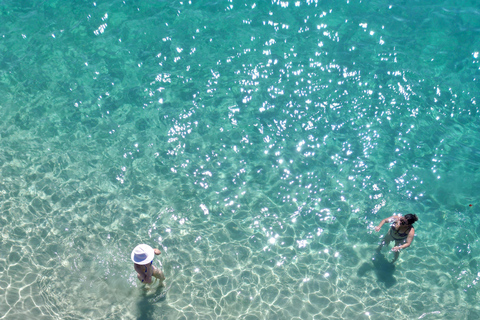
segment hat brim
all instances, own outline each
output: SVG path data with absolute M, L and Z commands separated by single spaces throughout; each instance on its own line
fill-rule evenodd
M 131 254 L 131 260 L 136 264 L 140 265 L 144 265 L 148 264 L 153 261 L 155 253 L 154 254 L 154 249 L 148 245 L 144 244 L 141 244 L 134 248 L 134 249 Z M 135 252 L 137 248 L 142 249 L 147 255 L 145 259 L 139 259 L 135 254 Z

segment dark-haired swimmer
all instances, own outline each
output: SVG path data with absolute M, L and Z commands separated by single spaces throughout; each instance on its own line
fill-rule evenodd
M 413 240 L 415 233 L 413 225 L 419 218 L 414 214 L 408 214 L 403 217 L 395 215 L 382 220 L 379 225 L 375 227 L 375 231 L 380 231 L 381 227 L 387 222 L 391 222 L 391 226 L 389 229 L 383 240 L 379 246 L 376 251 L 380 252 L 384 245 L 388 245 L 391 241 L 395 241 L 395 245 L 392 249 L 395 253 L 394 258 L 392 262 L 393 263 L 398 259 L 399 255 L 399 251 L 406 248 L 410 246 Z

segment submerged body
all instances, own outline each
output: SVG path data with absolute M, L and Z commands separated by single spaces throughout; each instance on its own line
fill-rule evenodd
M 395 245 L 392 249 L 395 253 L 392 263 L 398 259 L 399 255 L 399 251 L 406 248 L 410 246 L 413 240 L 415 233 L 413 223 L 418 220 L 417 216 L 413 214 L 408 214 L 404 217 L 395 215 L 382 220 L 379 225 L 375 227 L 375 231 L 380 231 L 381 227 L 387 222 L 391 223 L 389 230 L 382 241 L 377 249 L 377 252 L 380 252 L 384 245 L 388 246 L 390 242 L 395 241 Z
M 131 257 L 134 264 L 134 268 L 137 273 L 137 278 L 143 283 L 149 284 L 152 283 L 152 277 L 156 278 L 162 283 L 165 278 L 163 271 L 153 265 L 153 261 L 154 255 L 160 255 L 161 253 L 159 249 L 154 249 L 147 245 L 141 244 L 136 247 L 132 252 Z

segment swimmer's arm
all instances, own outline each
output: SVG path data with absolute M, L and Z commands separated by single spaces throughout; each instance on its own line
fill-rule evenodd
M 387 218 L 386 218 L 381 221 L 379 225 L 375 227 L 375 231 L 379 232 L 381 228 L 385 223 L 393 220 L 397 220 L 398 218 L 398 216 L 392 216 Z
M 414 233 L 415 233 L 413 228 L 412 228 L 409 233 L 406 240 L 405 244 L 401 245 L 402 246 L 397 246 L 392 248 L 392 251 L 398 251 L 402 249 L 404 249 L 410 246 L 412 242 L 414 237 Z

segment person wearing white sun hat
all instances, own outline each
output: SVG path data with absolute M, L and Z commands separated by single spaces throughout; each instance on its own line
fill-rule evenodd
M 148 245 L 144 244 L 136 245 L 131 254 L 131 258 L 134 264 L 134 268 L 137 273 L 137 278 L 143 283 L 152 283 L 152 276 L 158 279 L 162 283 L 165 278 L 164 273 L 153 265 L 153 260 L 155 255 L 160 255 L 161 253 L 159 249 L 154 249 Z

